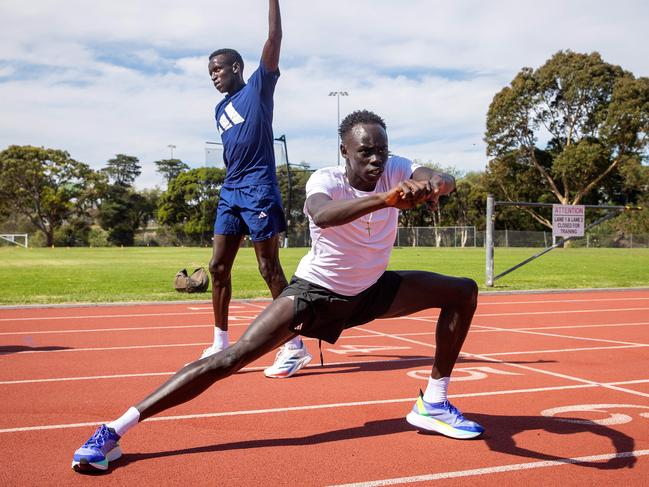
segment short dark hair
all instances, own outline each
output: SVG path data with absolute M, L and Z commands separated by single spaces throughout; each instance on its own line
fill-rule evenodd
M 244 66 L 243 60 L 240 54 L 236 50 L 227 48 L 222 48 L 224 49 L 219 49 L 213 52 L 209 57 L 209 62 L 215 57 L 221 55 L 226 56 L 228 63 L 233 64 L 236 62 L 240 64 L 241 70 L 243 70 Z
M 339 133 L 341 140 L 356 124 L 375 124 L 379 125 L 384 129 L 386 129 L 386 125 L 384 121 L 381 117 L 370 111 L 366 110 L 359 110 L 351 113 L 344 118 L 340 124 L 339 129 Z

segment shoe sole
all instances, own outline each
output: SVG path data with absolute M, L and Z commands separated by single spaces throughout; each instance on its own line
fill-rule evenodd
M 474 432 L 458 429 L 435 419 L 426 417 L 412 411 L 405 417 L 408 423 L 420 429 L 428 432 L 433 431 L 455 439 L 472 439 L 481 435 L 484 431 Z
M 74 471 L 83 473 L 94 472 L 99 472 L 108 471 L 109 463 L 118 459 L 122 456 L 121 447 L 117 446 L 106 454 L 104 461 L 100 462 L 88 462 L 85 458 L 78 461 L 72 460 L 72 467 Z
M 274 374 L 272 372 L 268 372 L 267 373 L 268 369 L 264 370 L 264 375 L 269 378 L 278 378 L 278 379 L 290 377 L 306 366 L 310 363 L 312 359 L 312 355 L 306 355 L 296 362 L 296 365 L 290 370 L 284 373 Z

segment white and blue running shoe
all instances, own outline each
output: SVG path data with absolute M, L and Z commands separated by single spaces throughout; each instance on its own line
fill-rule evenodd
M 420 390 L 420 394 L 412 410 L 406 417 L 408 423 L 420 429 L 428 431 L 434 431 L 446 436 L 457 439 L 469 439 L 474 438 L 480 435 L 484 432 L 484 428 L 477 423 L 466 419 L 459 410 L 447 401 L 439 403 L 428 403 L 424 401 L 422 392 Z
M 87 442 L 74 453 L 72 464 L 72 468 L 78 472 L 106 471 L 110 462 L 116 460 L 121 457 L 122 453 L 119 444 L 120 437 L 112 428 L 108 428 L 105 424 L 98 427 L 94 434 L 89 438 Z
M 312 356 L 308 353 L 303 342 L 300 348 L 293 348 L 285 345 L 280 348 L 277 354 L 273 365 L 264 370 L 265 376 L 271 378 L 289 378 L 302 368 L 306 366 L 312 360 Z

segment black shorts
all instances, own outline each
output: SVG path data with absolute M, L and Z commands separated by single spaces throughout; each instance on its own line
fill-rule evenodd
M 345 329 L 365 324 L 383 315 L 389 309 L 400 286 L 402 276 L 392 271 L 386 271 L 374 285 L 355 296 L 346 296 L 335 293 L 323 287 L 311 283 L 303 279 L 293 276 L 289 285 L 283 291 L 280 296 L 294 296 L 294 316 L 290 327 L 291 331 L 297 334 L 326 341 L 333 344 Z

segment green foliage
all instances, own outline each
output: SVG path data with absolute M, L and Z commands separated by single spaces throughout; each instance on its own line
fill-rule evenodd
M 108 241 L 115 245 L 130 246 L 134 244 L 134 238 L 135 232 L 152 218 L 155 212 L 157 199 L 154 194 L 148 198 L 146 193 L 139 193 L 129 187 L 120 184 L 116 184 L 109 187 L 99 208 L 98 220 L 102 228 L 108 231 Z
M 116 154 L 115 157 L 107 161 L 107 165 L 103 170 L 114 183 L 115 184 L 123 186 L 131 186 L 135 180 L 141 173 L 141 167 L 139 164 L 139 159 L 134 156 L 130 156 L 123 154 Z
M 306 183 L 313 172 L 311 171 L 293 167 L 290 170 L 290 195 L 289 192 L 289 183 L 287 169 L 283 166 L 277 169 L 277 178 L 289 231 L 292 235 L 301 234 L 308 229 L 308 220 L 303 210 L 306 197 Z
M 213 234 L 213 225 L 221 187 L 225 178 L 225 170 L 220 168 L 198 168 L 180 173 L 177 177 L 171 180 L 168 188 L 161 197 L 157 215 L 159 223 L 176 229 L 177 233 L 184 233 L 194 243 L 201 245 L 209 243 Z
M 88 245 L 91 247 L 105 247 L 109 246 L 108 232 L 97 226 L 93 226 L 90 230 L 88 236 Z
M 565 204 L 618 204 L 634 202 L 640 195 L 638 188 L 638 169 L 646 156 L 649 127 L 649 78 L 636 78 L 618 66 L 605 63 L 598 53 L 583 54 L 560 50 L 539 69 L 523 68 L 509 85 L 495 95 L 488 112 L 485 139 L 490 160 L 485 179 L 487 189 L 499 199 L 526 201 L 557 202 Z M 528 210 L 540 224 L 552 226 L 546 215 Z
M 0 153 L 0 208 L 4 214 L 14 213 L 23 215 L 44 234 L 47 246 L 53 245 L 55 232 L 66 220 L 82 213 L 92 196 L 92 190 L 95 186 L 94 182 L 97 178 L 89 166 L 73 159 L 65 151 L 27 146 L 12 145 Z
M 487 191 L 484 185 L 482 173 L 470 173 L 465 176 L 456 180 L 456 191 L 449 196 L 442 204 L 442 209 L 441 213 L 443 226 L 475 226 L 479 230 L 483 230 L 485 226 L 485 219 Z
M 164 160 L 154 161 L 154 163 L 157 167 L 156 171 L 163 176 L 168 184 L 181 173 L 185 171 L 189 170 L 189 166 L 178 159 L 162 159 Z

